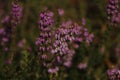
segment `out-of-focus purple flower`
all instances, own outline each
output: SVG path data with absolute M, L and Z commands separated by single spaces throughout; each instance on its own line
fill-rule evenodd
M 13 2 L 12 5 L 11 13 L 10 14 L 12 21 L 13 24 L 14 22 L 13 21 L 17 22 L 15 23 L 20 23 L 21 21 L 22 16 L 23 14 L 22 13 L 23 9 L 21 5 L 17 3 L 19 2 L 17 1 L 18 2 Z
M 73 44 L 73 46 L 76 50 L 79 46 L 78 44 Z
M 6 47 L 4 48 L 5 52 L 8 52 L 9 48 L 8 50 L 8 47 Z
M 47 55 L 46 54 L 42 54 L 41 56 L 41 60 L 42 58 L 43 60 L 47 58 Z
M 66 61 L 68 62 L 64 62 L 64 66 L 69 67 L 67 68 L 71 67 L 72 63 L 71 61 Z
M 25 39 L 21 40 L 18 42 L 18 47 L 21 48 L 23 47 L 25 43 Z
M 1 21 L 1 23 L 6 24 L 7 23 L 8 24 L 10 20 L 10 15 L 9 17 L 8 15 L 4 17 Z
M 117 0 L 108 0 L 107 9 L 107 11 L 108 17 L 112 16 L 118 13 L 118 10 L 119 6 L 118 5 L 119 1 Z
M 52 73 L 50 74 L 56 73 L 59 69 L 57 66 L 53 68 L 49 68 L 48 71 L 48 73 Z
M 82 25 L 85 26 L 86 24 L 86 19 L 84 18 L 82 18 Z
M 83 28 L 83 31 L 84 35 L 83 33 L 85 40 L 85 41 L 88 45 L 93 41 L 94 35 L 93 33 L 89 33 L 87 28 Z
M 111 19 L 111 25 L 115 25 L 119 23 L 120 23 L 120 13 L 116 13 L 118 14 L 112 16 Z
M 58 9 L 58 14 L 61 16 L 65 15 L 64 14 L 64 10 L 62 9 Z
M 0 35 L 4 33 L 4 28 L 0 28 Z
M 86 43 L 89 44 L 91 43 L 94 37 L 93 33 L 92 35 L 91 33 L 90 35 L 86 37 Z
M 70 68 L 72 65 L 72 60 L 75 53 L 75 51 L 74 50 L 70 50 L 68 54 L 63 56 L 62 61 L 63 59 L 63 65 L 68 68 Z
M 3 37 L 2 40 L 4 42 L 8 42 L 8 38 L 7 37 Z
M 16 25 L 16 24 L 21 22 L 21 19 L 23 15 L 23 10 L 22 6 L 17 2 L 19 1 L 14 1 L 16 2 L 12 2 L 12 4 L 10 14 L 4 17 L 1 22 L 6 25 L 6 24 L 9 25 Z
M 82 70 L 87 68 L 87 63 L 81 63 L 79 64 L 78 64 L 77 68 L 78 66 L 78 69 Z
M 18 2 L 18 1 L 14 2 L 13 1 L 10 14 L 4 17 L 1 22 L 2 22 L 3 26 L 4 26 L 2 30 L 0 32 L 0 46 L 1 46 L 6 49 L 3 50 L 8 51 L 9 49 L 12 38 L 12 34 L 15 35 L 13 34 L 14 28 L 15 27 L 17 23 L 21 22 L 22 12 L 22 8 Z M 7 46 L 7 50 L 6 48 Z
M 112 25 L 116 25 L 116 24 L 120 23 L 120 18 L 119 20 L 120 17 L 118 7 L 119 9 L 119 4 L 118 6 L 119 2 L 118 0 L 108 0 L 107 9 L 108 18 L 110 21 Z
M 2 46 L 3 47 L 5 52 L 9 50 L 8 44 L 10 43 L 11 35 L 11 30 L 10 26 L 5 26 L 5 27 L 0 29 L 0 46 Z M 6 47 L 8 48 L 5 48 Z
M 107 72 L 109 80 L 120 80 L 120 72 L 119 68 L 115 67 L 116 68 L 108 69 Z

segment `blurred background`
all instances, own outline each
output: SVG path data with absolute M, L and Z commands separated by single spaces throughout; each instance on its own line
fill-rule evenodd
M 19 0 L 21 5 L 23 6 L 23 13 L 22 22 L 17 29 L 17 42 L 18 44 L 21 40 L 22 41 L 24 45 L 21 49 L 17 48 L 18 54 L 16 54 L 17 57 L 12 65 L 8 65 L 4 64 L 5 60 L 9 59 L 9 54 L 10 53 L 1 54 L 3 53 L 1 52 L 0 51 L 1 56 L 0 65 L 1 63 L 0 74 L 0 79 L 3 80 L 27 80 L 25 79 L 34 80 L 49 80 L 44 73 L 40 75 L 39 65 L 36 64 L 32 64 L 38 59 L 36 59 L 32 56 L 36 56 L 36 52 L 35 41 L 39 34 L 39 24 L 38 26 L 39 13 L 47 7 L 48 9 L 53 11 L 56 14 L 58 9 L 60 9 L 64 10 L 64 16 L 60 17 L 55 14 L 56 24 L 61 23 L 61 21 L 73 20 L 74 21 L 80 24 L 81 24 L 83 17 L 86 21 L 86 26 L 89 30 L 90 32 L 94 33 L 94 40 L 91 45 L 87 47 L 82 44 L 80 44 L 80 48 L 76 50 L 76 55 L 74 56 L 73 63 L 72 67 L 67 69 L 64 73 L 60 74 L 65 78 L 59 80 L 107 80 L 107 77 L 106 70 L 114 66 L 119 66 L 120 64 L 120 26 L 118 25 L 117 27 L 111 26 L 110 27 L 109 22 L 107 18 L 106 10 L 107 0 Z M 8 15 L 10 11 L 11 8 L 11 4 L 12 0 L 0 0 L 0 20 L 2 20 L 4 16 Z M 25 59 L 23 59 L 23 63 L 20 62 L 17 63 L 17 59 L 19 61 L 20 59 L 18 58 L 23 58 L 25 57 Z M 19 63 L 22 64 L 23 68 L 19 68 L 18 66 L 13 66 L 15 65 L 19 65 Z M 23 53 L 24 57 L 22 56 L 18 57 L 17 55 Z M 0 28 L 4 27 L 3 26 L 0 22 Z M 31 64 L 26 64 L 27 62 L 33 63 Z M 7 57 L 5 56 L 3 57 L 4 54 L 8 55 Z M 21 69 L 20 71 L 24 70 L 22 71 L 24 72 L 19 72 L 19 69 Z M 33 61 L 29 61 L 30 59 L 32 60 L 33 58 Z M 30 70 L 26 70 L 27 67 Z M 27 59 L 26 61 L 26 57 L 27 55 Z M 79 67 L 76 66 L 80 65 L 79 66 Z M 23 78 L 20 77 L 22 76 Z

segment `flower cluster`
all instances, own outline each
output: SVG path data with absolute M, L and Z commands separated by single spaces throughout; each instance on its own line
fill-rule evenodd
M 84 35 L 85 42 L 89 45 L 92 41 L 94 37 L 94 34 L 93 33 L 89 33 L 87 28 L 83 28 L 83 34 L 84 32 L 83 36 Z
M 72 21 L 63 22 L 58 28 L 54 29 L 53 29 L 52 25 L 53 27 L 53 21 L 54 23 L 53 17 L 53 13 L 49 11 L 45 11 L 40 13 L 40 18 L 39 22 L 40 32 L 39 36 L 36 41 L 36 45 L 38 46 L 39 50 L 40 53 L 41 51 L 41 59 L 43 60 L 43 64 L 47 69 L 48 67 L 48 72 L 51 73 L 55 73 L 59 70 L 59 66 L 62 65 L 62 66 L 71 67 L 72 63 L 72 60 L 75 53 L 75 49 L 78 48 L 79 45 L 77 44 L 79 43 L 83 41 L 84 41 L 88 44 L 90 44 L 90 41 L 91 43 L 94 36 L 88 32 L 87 28 L 80 26 L 76 23 Z M 75 45 L 76 46 L 71 46 L 71 45 Z
M 16 24 L 21 22 L 22 15 L 24 15 L 22 13 L 23 9 L 21 5 L 18 3 L 18 1 L 14 2 L 12 2 L 12 6 L 11 9 L 10 14 L 4 17 L 1 22 L 4 24 L 13 25 L 15 24 L 16 26 Z
M 63 22 L 62 24 L 58 29 L 55 34 L 55 40 L 53 44 L 53 46 L 54 46 L 52 50 L 52 54 L 57 54 L 58 58 L 59 56 L 59 61 L 64 61 L 62 62 L 64 66 L 69 67 L 72 65 L 72 59 L 75 53 L 75 49 L 79 47 L 78 43 L 83 42 L 81 41 L 85 41 L 88 45 L 89 44 L 92 42 L 94 35 L 89 33 L 87 29 L 88 28 L 85 28 L 81 26 L 80 26 L 76 23 L 72 21 L 66 21 L 68 22 Z M 71 45 L 75 45 L 76 46 L 71 46 Z
M 58 62 L 63 63 L 64 66 L 69 67 L 72 65 L 72 59 L 75 53 L 74 49 L 71 47 L 69 46 L 75 43 L 75 41 L 81 42 L 82 41 L 81 30 L 80 32 L 81 28 L 78 24 L 71 21 L 66 21 L 68 22 L 63 22 L 62 24 L 57 30 L 55 34 L 55 40 L 53 44 L 52 54 L 57 54 L 58 59 L 57 60 Z
M 18 1 L 12 3 L 12 8 L 10 14 L 12 20 L 10 21 L 15 24 L 16 24 L 21 22 L 21 19 L 23 14 L 22 13 L 23 9 L 19 3 L 18 5 Z
M 52 48 L 52 43 L 51 45 L 52 41 L 52 37 L 53 33 L 52 29 L 54 28 L 52 28 L 54 20 L 53 19 L 53 14 L 54 16 L 53 12 L 45 10 L 45 11 L 40 13 L 39 18 L 40 16 L 39 23 L 40 33 L 38 38 L 37 39 L 35 43 L 38 47 L 40 52 L 41 52 L 41 55 L 40 56 L 43 61 L 43 65 L 47 68 L 48 68 L 48 72 L 51 73 L 55 73 L 56 71 L 57 70 L 59 69 L 56 67 L 52 68 L 50 67 L 50 63 L 49 62 L 53 59 L 50 57 L 54 56 L 50 54 L 50 52 Z
M 36 41 L 36 45 L 39 46 L 39 51 L 44 51 L 42 52 L 47 51 L 49 51 L 51 48 L 51 44 L 50 46 L 52 39 L 51 41 L 52 37 L 51 39 L 52 33 L 52 29 L 51 31 L 54 20 L 52 19 L 53 17 L 53 13 L 49 11 L 45 11 L 41 13 L 40 12 L 40 16 L 39 14 L 40 18 L 39 22 L 40 32 L 39 36 Z
M 7 47 L 9 47 L 7 43 L 11 42 L 10 41 L 11 34 L 11 30 L 9 29 L 12 29 L 8 26 L 7 28 L 1 28 L 0 31 L 0 43 L 1 41 L 0 45 L 4 48 L 4 51 L 8 51 L 9 48 Z
M 46 30 L 48 26 L 52 26 L 54 21 L 53 18 L 53 14 L 54 16 L 53 12 L 49 11 L 44 11 L 42 12 L 41 12 L 39 16 L 40 16 L 40 18 L 39 22 L 40 28 L 41 30 L 45 28 Z
M 16 3 L 12 3 L 12 7 L 11 10 L 10 15 L 5 16 L 2 20 L 3 21 L 1 21 L 4 27 L 0 29 L 0 40 L 1 38 L 0 43 L 1 41 L 0 45 L 5 49 L 3 50 L 8 51 L 10 46 L 9 44 L 11 41 L 11 39 L 13 31 L 15 25 L 21 21 L 22 13 L 22 7 L 17 3 L 19 2 L 14 2 Z
M 107 72 L 109 80 L 120 80 L 120 71 L 116 66 L 115 68 L 109 69 Z
M 118 6 L 119 1 L 117 0 L 109 0 L 108 2 L 107 9 L 108 19 L 110 19 L 111 24 L 114 25 L 118 24 L 120 21 L 120 12 L 118 11 L 119 5 Z

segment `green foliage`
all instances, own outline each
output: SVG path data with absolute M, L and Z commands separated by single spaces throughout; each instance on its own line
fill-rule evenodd
M 25 43 L 21 49 L 18 48 L 16 42 L 16 49 L 17 53 L 15 53 L 15 55 L 11 63 L 12 64 L 5 64 L 6 60 L 10 59 L 9 55 L 11 54 L 9 53 L 3 53 L 2 47 L 0 45 L 0 80 L 49 80 L 49 77 L 55 76 L 60 80 L 107 80 L 106 71 L 109 67 L 116 65 L 120 65 L 120 59 L 115 59 L 120 57 L 116 56 L 111 59 L 110 56 L 119 55 L 115 52 L 115 48 L 119 45 L 120 45 L 120 26 L 116 27 L 115 27 L 108 25 L 107 17 L 106 12 L 106 0 L 18 0 L 22 2 L 21 3 L 24 9 L 23 22 L 18 26 L 17 31 L 17 42 L 18 42 L 23 39 L 25 39 Z M 37 49 L 35 46 L 35 42 L 36 38 L 39 34 L 38 20 L 39 16 L 39 12 L 43 10 L 46 7 L 56 13 L 57 9 L 60 8 L 64 9 L 65 13 L 65 15 L 57 20 L 56 24 L 61 23 L 62 19 L 63 21 L 71 19 L 81 24 L 81 20 L 82 18 L 86 18 L 86 27 L 88 27 L 89 31 L 94 32 L 95 36 L 93 43 L 89 46 L 88 47 L 83 44 L 79 44 L 80 48 L 76 50 L 76 53 L 73 60 L 73 64 L 71 68 L 61 68 L 58 74 L 54 75 L 49 75 L 45 68 L 42 65 L 42 61 L 40 58 L 39 54 L 36 53 Z M 5 6 L 3 9 L 4 13 L 9 13 L 10 5 L 11 1 L 7 1 L 9 2 L 1 3 Z M 77 65 L 82 62 L 88 63 L 87 64 L 87 68 L 84 70 L 78 70 Z M 0 19 L 3 19 L 2 18 L 4 14 L 0 15 Z M 58 17 L 56 14 L 54 18 Z M 2 26 L 2 24 L 0 24 L 0 29 Z M 29 49 L 30 48 L 33 50 L 29 51 Z

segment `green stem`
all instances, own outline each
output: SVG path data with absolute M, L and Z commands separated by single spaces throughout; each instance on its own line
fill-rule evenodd
M 12 35 L 11 39 L 10 52 L 11 52 L 10 59 L 12 61 L 15 53 L 16 51 L 15 47 L 16 49 L 16 25 L 14 26 L 12 26 Z
M 25 5 L 26 3 L 25 7 L 25 11 L 24 9 L 25 13 L 24 11 L 23 22 L 22 20 L 23 23 L 21 27 L 21 36 L 24 37 L 26 36 L 24 36 L 25 32 L 26 31 L 24 31 L 27 24 L 27 19 L 29 15 L 28 16 L 29 12 L 29 7 L 30 5 L 28 0 L 26 0 Z

